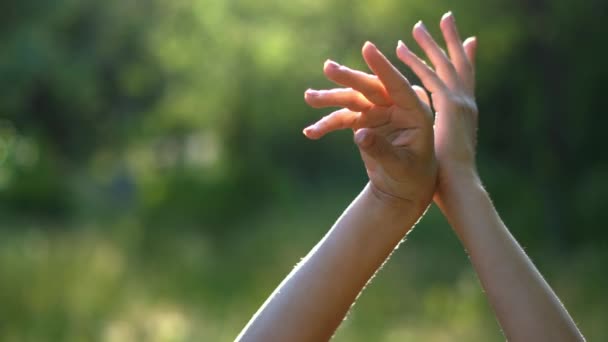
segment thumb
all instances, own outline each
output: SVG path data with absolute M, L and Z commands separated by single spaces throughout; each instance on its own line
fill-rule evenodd
M 354 139 L 360 150 L 364 161 L 369 170 L 374 172 L 375 164 L 382 167 L 388 174 L 394 175 L 397 173 L 402 173 L 405 166 L 403 162 L 399 158 L 393 146 L 388 142 L 386 138 L 376 133 L 373 129 L 367 128 L 363 128 L 356 131 Z
M 413 85 L 412 87 L 420 100 L 427 107 L 430 112 L 431 110 L 431 102 L 429 98 L 428 94 L 425 89 L 420 86 L 416 85 Z

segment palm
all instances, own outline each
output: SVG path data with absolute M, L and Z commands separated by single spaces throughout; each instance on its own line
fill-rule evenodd
M 418 165 L 427 165 L 421 162 L 429 153 L 429 149 L 432 149 L 432 131 L 427 128 L 428 124 L 415 119 L 415 115 L 396 106 L 386 108 L 382 108 L 391 119 L 387 124 L 373 128 L 375 134 L 386 140 L 394 150 L 397 162 L 396 166 L 383 164 L 379 162 L 362 151 L 361 155 L 371 182 L 381 191 L 403 198 L 411 198 L 414 191 L 403 185 L 418 177 L 425 172 Z

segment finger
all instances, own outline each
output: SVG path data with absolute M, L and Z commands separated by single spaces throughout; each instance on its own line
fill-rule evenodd
M 345 108 L 333 112 L 327 115 L 312 125 L 304 129 L 303 134 L 310 139 L 318 139 L 330 132 L 337 130 L 349 128 L 353 128 L 358 120 L 360 113 L 354 112 Z
M 475 64 L 477 45 L 477 41 L 476 37 L 468 37 L 463 44 L 463 47 L 467 57 L 472 67 L 473 73 L 475 69 Z
M 432 113 L 432 110 L 430 98 L 427 92 L 424 88 L 417 85 L 413 85 L 412 87 L 420 100 L 425 107 L 427 112 Z
M 445 89 L 445 85 L 441 79 L 437 75 L 427 64 L 410 50 L 407 47 L 402 41 L 399 40 L 396 53 L 399 59 L 409 67 L 420 79 L 425 87 L 432 92 L 439 92 Z
M 327 134 L 333 131 L 344 129 L 354 129 L 354 130 L 365 127 L 366 128 L 375 128 L 389 124 L 391 118 L 390 113 L 385 107 L 375 106 L 369 110 L 361 113 L 352 111 L 345 108 L 340 110 L 335 111 L 327 115 L 314 124 L 304 129 L 303 133 L 310 139 L 318 139 Z
M 362 157 L 369 171 L 373 172 L 376 166 L 372 166 L 374 162 L 380 166 L 390 175 L 402 173 L 404 167 L 403 162 L 396 153 L 395 149 L 386 139 L 386 138 L 376 133 L 371 129 L 363 128 L 356 131 L 354 138 L 355 142 L 358 146 L 361 152 Z
M 377 76 L 369 74 L 340 65 L 333 61 L 327 60 L 324 66 L 324 72 L 329 79 L 338 84 L 349 87 L 358 91 L 364 95 L 369 101 L 377 105 L 384 106 L 388 106 L 392 104 L 392 102 L 383 85 L 380 81 Z
M 372 71 L 376 74 L 390 96 L 393 102 L 398 106 L 405 109 L 414 109 L 418 107 L 420 103 L 409 82 L 388 60 L 372 43 L 366 42 L 363 47 L 362 52 L 364 59 Z
M 333 107 L 345 107 L 353 111 L 358 112 L 364 111 L 369 109 L 374 106 L 369 100 L 364 97 L 361 93 L 350 88 L 336 88 L 338 89 L 324 90 L 316 90 L 308 89 L 305 93 L 305 99 L 308 104 L 314 108 Z
M 462 41 L 459 34 L 452 12 L 448 12 L 441 17 L 440 26 L 448 51 L 451 61 L 460 77 L 467 82 L 469 82 L 471 78 L 471 66 L 464 50 Z
M 417 85 L 413 85 L 412 87 L 420 100 L 426 105 L 429 107 L 431 105 L 429 97 L 425 89 Z
M 450 87 L 456 86 L 458 84 L 456 71 L 454 67 L 443 50 L 438 45 L 432 37 L 422 22 L 421 20 L 413 27 L 413 37 L 429 59 L 435 68 L 439 76 L 444 82 L 444 83 Z
M 357 122 L 353 128 L 358 129 L 363 127 L 370 128 L 375 128 L 389 124 L 391 121 L 391 111 L 384 107 L 376 106 L 371 109 L 367 111 L 362 112 Z

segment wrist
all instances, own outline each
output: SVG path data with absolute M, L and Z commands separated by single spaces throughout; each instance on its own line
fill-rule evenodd
M 441 206 L 456 201 L 461 201 L 470 193 L 474 191 L 485 191 L 481 180 L 475 168 L 461 168 L 459 169 L 452 169 L 448 172 L 440 172 L 437 188 L 433 198 L 436 203 Z
M 429 206 L 432 199 L 432 193 L 429 194 L 428 198 L 422 198 L 415 200 L 404 199 L 387 193 L 379 189 L 370 182 L 368 182 L 363 191 L 362 194 L 366 199 L 367 203 L 376 210 L 385 212 L 386 215 L 402 221 L 411 221 L 416 222 Z
M 433 199 L 449 223 L 452 228 L 461 239 L 466 246 L 465 236 L 467 231 L 478 226 L 470 223 L 476 221 L 475 216 L 481 212 L 486 212 L 481 208 L 487 204 L 491 206 L 491 202 L 478 176 L 476 174 L 465 177 L 451 178 L 449 186 L 444 185 L 443 187 L 438 187 Z

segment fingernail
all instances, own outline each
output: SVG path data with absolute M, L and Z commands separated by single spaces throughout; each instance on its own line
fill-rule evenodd
M 449 11 L 443 15 L 442 20 L 448 19 L 454 21 L 455 21 L 452 11 Z
M 372 42 L 368 41 L 367 40 L 364 44 L 363 48 L 367 47 L 368 46 L 372 46 L 370 47 L 376 48 L 376 47 Z
M 333 61 L 334 60 L 327 59 L 324 64 L 324 66 L 325 68 L 330 67 L 335 67 L 335 68 L 339 67 L 339 64 Z
M 362 147 L 366 147 L 370 145 L 371 140 L 370 138 L 370 134 L 364 130 L 360 130 L 356 132 L 355 136 L 355 140 L 356 144 Z
M 421 20 L 417 22 L 415 26 L 419 27 L 425 31 L 427 31 L 426 27 L 422 21 L 423 20 Z
M 310 89 L 310 88 L 306 90 L 305 95 L 312 96 L 316 96 L 318 95 L 318 91 L 313 89 Z
M 306 127 L 303 131 L 304 135 L 309 136 L 313 133 L 314 133 L 316 129 L 315 129 L 314 125 L 313 125 Z
M 405 44 L 400 40 L 399 40 L 397 45 L 397 49 L 402 52 L 405 53 L 409 52 L 409 50 Z

